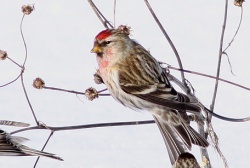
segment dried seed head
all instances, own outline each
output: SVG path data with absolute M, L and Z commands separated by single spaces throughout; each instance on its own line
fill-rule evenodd
M 131 29 L 131 27 L 124 25 L 120 25 L 117 29 L 118 31 L 127 35 L 130 35 Z
M 29 15 L 34 9 L 34 5 L 23 5 L 21 9 L 22 9 L 22 11 L 25 15 Z
M 88 99 L 89 100 L 91 101 L 95 99 L 96 98 L 98 98 L 98 94 L 97 90 L 91 87 L 91 88 L 86 89 L 85 91 L 85 95 Z
M 234 3 L 235 6 L 241 7 L 244 1 L 245 0 L 235 0 Z
M 37 89 L 41 89 L 45 86 L 45 82 L 40 78 L 36 78 L 33 82 L 33 87 Z
M 0 50 L 0 60 L 5 60 L 7 57 L 7 52 L 5 51 Z

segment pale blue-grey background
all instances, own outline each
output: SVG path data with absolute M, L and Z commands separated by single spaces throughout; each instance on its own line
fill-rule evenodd
M 52 1 L 46 0 L 40 1 L 13 1 L 1 0 L 0 5 L 0 49 L 8 52 L 9 57 L 21 64 L 24 60 L 25 52 L 20 33 L 19 27 L 22 16 L 21 5 L 35 3 L 35 10 L 30 16 L 25 16 L 23 24 L 23 31 L 28 49 L 28 57 L 24 77 L 27 92 L 39 121 L 51 126 L 60 126 L 107 122 L 141 120 L 152 119 L 150 114 L 135 112 L 122 106 L 109 97 L 102 97 L 92 102 L 88 101 L 85 97 L 67 93 L 47 90 L 37 90 L 32 87 L 32 81 L 37 77 L 43 78 L 47 86 L 51 86 L 84 92 L 90 85 L 100 90 L 106 86 L 97 86 L 93 81 L 93 74 L 96 70 L 97 66 L 94 54 L 90 53 L 94 38 L 97 33 L 104 29 L 87 2 L 83 0 L 69 1 Z M 44 151 L 55 153 L 65 160 L 62 162 L 42 157 L 37 167 L 42 168 L 46 167 L 103 168 L 161 168 L 170 167 L 167 151 L 156 125 L 150 125 L 101 128 L 56 132 Z M 220 39 L 224 10 L 224 1 L 205 1 L 190 0 L 186 1 L 149 1 L 176 46 L 184 64 L 184 68 L 214 75 L 216 71 Z M 117 1 L 116 20 L 116 25 L 126 24 L 132 27 L 132 36 L 155 56 L 159 60 L 166 62 L 174 66 L 178 66 L 174 54 L 153 19 L 143 1 Z M 213 125 L 220 139 L 220 146 L 231 168 L 242 167 L 249 167 L 250 163 L 249 157 L 250 123 L 234 123 L 213 119 Z M 244 16 L 241 28 L 233 44 L 227 51 L 236 76 L 232 76 L 226 57 L 223 56 L 221 77 L 246 86 L 250 87 L 249 69 L 250 5 L 247 1 L 244 5 Z M 7 87 L 0 88 L 0 119 L 21 121 L 36 125 L 33 118 L 22 89 L 20 79 Z M 249 107 L 250 95 L 248 91 L 220 82 L 216 102 L 215 111 L 225 116 L 236 117 L 250 116 Z M 197 97 L 208 107 L 211 103 L 214 85 L 214 80 L 194 75 L 186 74 L 187 78 L 195 88 Z M 238 24 L 240 16 L 240 8 L 233 5 L 233 1 L 229 1 L 229 6 L 227 26 L 224 45 L 227 45 L 233 36 Z M 7 168 L 18 167 L 22 168 L 33 167 L 36 157 L 0 157 L 0 168 Z M 26 145 L 40 150 L 50 132 L 45 130 L 34 130 L 17 134 L 31 139 Z M 20 69 L 8 60 L 0 61 L 0 86 L 13 79 L 19 74 Z M 106 17 L 113 23 L 113 1 L 107 1 L 95 0 L 96 4 Z M 222 160 L 211 146 L 209 152 L 213 167 L 218 168 L 223 167 Z M 15 131 L 15 127 L 0 126 L 8 132 Z M 199 148 L 194 147 L 194 153 L 199 159 Z M 179 73 L 171 70 L 171 73 L 179 77 Z

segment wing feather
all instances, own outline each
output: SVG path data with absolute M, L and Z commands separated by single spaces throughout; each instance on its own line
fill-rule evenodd
M 168 79 L 167 74 L 161 67 L 158 62 L 154 59 L 146 49 L 142 50 L 143 47 L 138 43 L 134 42 L 135 47 L 130 57 L 125 58 L 117 65 L 120 70 L 118 74 L 118 78 L 119 84 L 122 90 L 127 93 L 149 102 L 177 110 L 183 111 L 200 112 L 200 107 L 194 103 L 190 103 L 190 98 L 183 94 L 177 92 L 172 86 Z

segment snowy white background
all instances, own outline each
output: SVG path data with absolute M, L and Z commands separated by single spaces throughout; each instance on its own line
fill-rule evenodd
M 46 85 L 84 92 L 86 88 L 93 86 L 99 90 L 106 87 L 97 85 L 93 82 L 93 74 L 96 70 L 97 66 L 94 54 L 90 53 L 94 38 L 97 33 L 104 29 L 87 2 L 83 0 L 69 1 L 51 1 L 47 0 L 31 1 L 16 1 L 0 0 L 0 49 L 8 52 L 9 57 L 21 64 L 24 60 L 25 52 L 19 28 L 22 15 L 21 10 L 22 5 L 35 3 L 35 10 L 30 16 L 25 16 L 23 24 L 23 31 L 28 49 L 28 58 L 24 75 L 25 84 L 30 99 L 39 121 L 51 126 L 60 126 L 107 122 L 143 120 L 152 119 L 149 114 L 135 112 L 122 106 L 109 97 L 103 97 L 91 102 L 84 97 L 72 94 L 47 90 L 36 90 L 31 86 L 34 78 L 39 77 L 45 80 Z M 63 162 L 46 158 L 40 158 L 37 168 L 51 167 L 96 168 L 150 168 L 154 167 L 161 168 L 170 167 L 169 158 L 159 131 L 155 124 L 149 125 L 101 128 L 56 132 L 44 151 L 54 153 L 63 158 Z M 185 68 L 213 75 L 216 73 L 220 38 L 224 11 L 224 1 L 207 1 L 189 0 L 187 1 L 150 1 L 153 8 L 177 48 Z M 174 66 L 178 66 L 174 54 L 153 19 L 143 1 L 125 0 L 127 1 L 117 1 L 116 20 L 116 25 L 126 24 L 132 27 L 132 37 L 148 49 L 157 59 L 168 63 Z M 250 163 L 249 157 L 250 123 L 234 123 L 222 121 L 214 118 L 213 125 L 220 139 L 220 146 L 231 168 L 242 167 L 249 167 Z M 230 58 L 235 76 L 231 72 L 225 56 L 222 60 L 222 70 L 221 77 L 246 86 L 250 86 L 249 69 L 250 9 L 250 3 L 245 1 L 243 21 L 241 28 L 233 44 L 227 51 Z M 0 119 L 20 121 L 35 124 L 22 89 L 20 79 L 7 87 L 0 88 Z M 216 113 L 235 118 L 250 116 L 249 107 L 250 95 L 248 91 L 224 83 L 220 83 L 215 109 Z M 211 103 L 214 85 L 214 80 L 194 75 L 186 74 L 187 79 L 191 82 L 196 91 L 196 95 L 208 108 Z M 240 16 L 240 8 L 233 5 L 233 0 L 229 1 L 228 19 L 225 40 L 225 46 L 227 45 L 237 28 Z M 32 167 L 37 157 L 0 157 L 0 168 L 23 168 Z M 34 130 L 15 134 L 31 139 L 26 145 L 37 149 L 41 149 L 50 131 L 45 130 Z M 8 60 L 0 61 L 0 85 L 4 84 L 15 78 L 21 70 Z M 113 23 L 113 1 L 107 1 L 95 0 L 96 4 L 108 19 Z M 210 147 L 209 152 L 211 161 L 214 168 L 224 167 L 222 162 L 214 149 Z M 10 132 L 18 128 L 2 126 L 0 128 Z M 200 159 L 198 148 L 194 147 L 194 154 Z M 179 77 L 179 73 L 172 70 L 171 73 Z

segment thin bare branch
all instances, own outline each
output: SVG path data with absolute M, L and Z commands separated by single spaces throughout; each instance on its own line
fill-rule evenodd
M 233 71 L 232 65 L 229 57 L 227 53 L 225 52 L 222 53 L 225 55 L 226 55 L 229 66 L 230 70 L 232 75 L 236 76 Z
M 104 91 L 107 91 L 107 88 L 99 91 L 97 92 L 100 93 Z
M 21 20 L 20 26 L 20 30 L 22 38 L 23 43 L 25 48 L 25 57 L 22 67 L 24 67 L 27 60 L 28 50 L 27 52 L 27 47 L 24 37 L 22 29 L 22 25 L 25 15 L 24 13 L 23 16 Z
M 21 82 L 24 93 L 29 106 L 32 113 L 33 117 L 34 118 L 37 125 L 39 124 L 35 113 L 32 106 L 30 101 L 25 87 L 23 77 L 23 73 L 21 76 Z
M 19 79 L 23 72 L 22 70 L 21 73 L 13 80 L 5 84 L 1 85 L 0 86 L 0 87 L 4 87 L 13 83 Z
M 210 106 L 211 111 L 214 111 L 215 102 L 217 94 L 218 88 L 219 80 L 218 80 L 220 76 L 221 63 L 223 51 L 223 47 L 224 37 L 226 27 L 227 19 L 228 1 L 229 0 L 225 0 L 225 6 L 224 19 L 223 23 L 221 36 L 220 43 L 219 53 L 217 69 L 216 79 L 215 84 L 213 96 L 211 105 Z M 214 144 L 215 148 L 221 157 L 223 161 L 224 165 L 226 168 L 228 167 L 227 162 L 227 160 L 225 158 L 218 145 L 218 138 L 214 137 L 217 138 L 212 140 L 217 142 Z M 211 125 L 211 121 L 212 115 L 210 115 L 212 114 L 208 115 L 207 120 L 208 124 Z M 209 132 L 211 139 L 214 138 L 211 134 L 214 133 L 213 130 Z
M 172 41 L 162 25 L 154 12 L 152 8 L 147 0 L 144 0 L 148 8 L 156 22 L 164 35 L 171 47 L 173 51 L 174 52 L 178 62 L 180 69 L 183 69 L 183 66 L 178 52 Z M 181 75 L 182 81 L 188 89 L 186 82 L 184 73 L 181 70 Z
M 237 29 L 234 35 L 231 40 L 227 46 L 223 51 L 222 53 L 227 56 L 227 58 L 230 68 L 231 72 L 235 77 L 235 74 L 233 72 L 232 67 L 229 56 L 228 55 L 226 52 L 226 51 L 232 44 L 236 36 L 237 35 L 241 25 L 243 16 L 243 8 L 241 5 L 241 10 L 240 19 Z
M 203 105 L 202 104 L 204 111 L 205 111 L 209 114 L 210 114 L 217 118 L 225 121 L 234 122 L 245 122 L 250 121 L 250 117 L 242 118 L 231 118 L 220 115 L 210 110 Z M 183 83 L 176 78 L 170 74 L 168 74 L 169 80 L 173 82 L 179 86 L 184 92 L 186 92 L 186 88 L 184 87 Z M 193 95 L 192 95 L 192 96 L 196 97 Z
M 155 123 L 155 121 L 153 120 L 147 120 L 143 121 L 138 121 L 122 122 L 104 123 L 93 124 L 81 125 L 67 126 L 59 127 L 55 127 L 47 126 L 46 124 L 46 127 L 41 125 L 31 127 L 17 130 L 10 133 L 11 134 L 13 134 L 25 131 L 37 129 L 48 129 L 54 131 L 72 130 L 79 129 L 94 128 L 103 127 L 120 126 L 126 126 L 130 125 L 130 126 L 134 125 L 138 125 L 149 124 Z
M 27 60 L 28 52 L 27 47 L 24 36 L 22 30 L 22 25 L 24 18 L 25 14 L 24 14 L 21 20 L 20 26 L 20 30 L 23 42 L 25 49 L 25 57 L 22 67 L 23 67 L 22 71 L 23 70 L 20 76 L 21 76 L 21 82 L 24 93 L 29 106 L 33 116 L 37 125 L 38 125 L 38 121 L 32 106 L 29 99 L 24 83 L 23 76 L 25 64 Z
M 15 64 L 22 69 L 23 69 L 23 66 L 22 66 L 15 61 L 9 57 L 6 58 L 8 59 Z
M 85 95 L 85 93 L 77 91 L 64 89 L 52 87 L 44 86 L 43 89 L 46 89 L 59 91 L 71 93 L 75 94 L 84 95 Z M 110 94 L 99 94 L 100 93 L 107 90 L 108 89 L 104 89 L 100 91 L 98 91 L 98 97 L 99 96 L 110 96 Z
M 211 145 L 215 148 L 216 148 L 217 151 L 224 163 L 224 167 L 227 168 L 228 168 L 228 164 L 226 159 L 222 152 L 218 146 L 219 142 L 219 138 L 215 132 L 214 130 L 211 122 L 209 123 L 206 121 L 208 125 L 208 130 L 209 134 L 208 134 L 212 142 L 209 144 Z
M 12 59 L 8 57 L 6 58 L 8 59 L 13 63 L 17 65 L 17 66 L 21 68 L 21 71 L 19 75 L 13 80 L 5 84 L 1 85 L 0 86 L 0 87 L 4 87 L 13 83 L 18 80 L 24 71 L 24 67 L 22 66 Z
M 59 88 L 51 87 L 44 86 L 43 89 L 46 89 L 59 91 L 71 93 L 83 95 L 85 95 L 85 93 L 71 90 L 63 89 Z
M 218 80 L 220 75 L 221 63 L 222 56 L 223 52 L 222 50 L 223 46 L 224 38 L 225 31 L 227 19 L 228 2 L 228 0 L 225 0 L 225 8 L 224 19 L 222 29 L 221 37 L 220 42 L 219 55 L 218 60 L 217 71 L 215 84 L 213 96 L 211 105 L 210 108 L 212 112 L 214 109 L 215 102 L 217 93 L 219 80 Z M 211 119 L 212 118 L 208 119 L 211 120 Z
M 230 47 L 234 40 L 236 36 L 237 35 L 241 25 L 243 16 L 243 7 L 241 7 L 241 11 L 240 20 L 236 31 L 232 39 L 229 43 L 227 47 L 223 50 L 223 53 L 227 51 L 226 50 Z
M 55 131 L 51 131 L 51 132 L 46 141 L 41 151 L 43 151 L 48 143 L 54 132 Z M 40 156 L 38 156 L 36 161 L 33 167 L 34 168 L 35 168 L 40 158 Z
M 114 21 L 114 27 L 116 27 L 116 2 L 117 4 L 116 0 L 114 0 L 114 10 L 113 11 L 114 19 L 113 23 Z
M 236 83 L 220 78 L 214 77 L 216 76 L 209 75 L 202 73 L 194 71 L 189 70 L 181 69 L 174 67 L 170 66 L 167 68 L 171 69 L 181 71 L 188 73 L 197 75 L 206 77 L 214 79 L 218 79 L 220 81 L 230 84 L 243 89 L 250 91 L 250 88 Z
M 213 116 L 217 118 L 225 121 L 234 122 L 245 122 L 250 121 L 250 117 L 242 118 L 237 118 L 239 119 L 233 118 L 231 118 L 220 115 L 210 110 L 204 106 L 204 110 L 206 111 Z
M 105 17 L 96 6 L 93 2 L 92 0 L 88 0 L 89 3 L 95 13 L 99 19 L 102 23 L 105 28 L 108 29 L 109 27 L 112 28 L 113 28 L 113 27 Z

